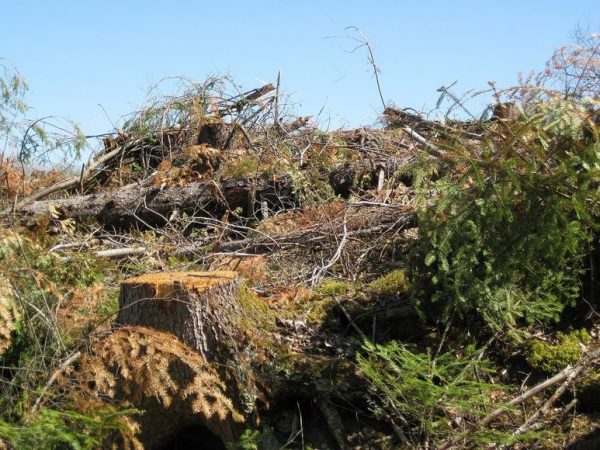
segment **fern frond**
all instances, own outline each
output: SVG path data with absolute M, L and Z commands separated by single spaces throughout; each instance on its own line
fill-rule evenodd
M 12 334 L 15 329 L 19 314 L 15 304 L 12 289 L 8 280 L 2 275 L 0 275 L 0 356 L 10 347 L 12 340 Z
M 170 334 L 142 327 L 126 327 L 113 332 L 98 342 L 93 348 L 93 353 L 84 358 L 81 375 L 86 382 L 94 381 L 96 394 L 115 398 L 119 396 L 115 390 L 117 383 L 126 399 L 134 403 L 144 398 L 155 398 L 167 409 L 177 397 L 181 400 L 192 399 L 192 411 L 208 421 L 214 417 L 223 420 L 230 416 L 236 421 L 242 421 L 243 417 L 235 408 L 226 393 L 226 387 L 217 371 L 192 349 L 179 341 L 176 337 Z M 175 376 L 182 370 L 172 370 L 175 365 L 183 365 L 192 373 L 190 382 L 187 377 Z

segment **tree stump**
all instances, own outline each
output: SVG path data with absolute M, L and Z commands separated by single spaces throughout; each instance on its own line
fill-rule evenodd
M 119 301 L 120 311 L 116 322 L 125 326 L 143 327 L 172 334 L 181 342 L 199 354 L 206 363 L 217 371 L 226 388 L 226 393 L 237 410 L 241 409 L 241 395 L 238 371 L 244 371 L 240 356 L 244 340 L 242 329 L 243 319 L 243 310 L 238 298 L 241 284 L 238 274 L 232 271 L 212 271 L 208 272 L 178 272 L 147 274 L 124 281 L 121 285 Z M 184 427 L 192 425 L 201 425 L 208 429 L 223 442 L 232 441 L 241 430 L 234 420 L 205 421 L 195 416 L 183 393 L 166 408 L 153 398 L 147 398 L 138 406 L 146 411 L 140 419 L 142 441 L 146 448 L 158 448 Z M 176 363 L 170 370 L 179 386 L 184 386 L 187 381 L 180 382 L 179 378 L 185 378 Z
M 87 382 L 92 378 L 97 393 L 120 401 L 123 406 L 143 410 L 143 415 L 134 418 L 140 425 L 140 440 L 145 449 L 174 448 L 168 445 L 184 445 L 186 430 L 202 441 L 204 448 L 225 448 L 214 443 L 213 436 L 225 445 L 236 441 L 244 430 L 275 405 L 285 411 L 291 399 L 318 399 L 322 402 L 330 393 L 322 386 L 338 386 L 331 381 L 332 373 L 342 374 L 343 379 L 352 379 L 354 367 L 333 367 L 340 354 L 331 355 L 327 336 L 321 342 L 319 336 L 302 327 L 296 327 L 296 321 L 283 319 L 241 282 L 237 272 L 224 270 L 205 272 L 180 272 L 147 274 L 122 282 L 119 300 L 120 309 L 117 321 L 121 326 L 95 345 L 84 372 Z M 341 429 L 333 411 L 321 405 L 330 428 Z M 334 433 L 336 441 L 341 441 L 342 431 Z
M 117 321 L 120 325 L 131 325 L 148 327 L 173 334 L 185 344 L 196 350 L 209 362 L 224 363 L 232 356 L 228 350 L 232 344 L 240 338 L 239 323 L 242 313 L 238 300 L 240 281 L 236 271 L 212 271 L 210 272 L 176 272 L 147 274 L 124 281 L 121 285 L 119 301 L 120 310 Z

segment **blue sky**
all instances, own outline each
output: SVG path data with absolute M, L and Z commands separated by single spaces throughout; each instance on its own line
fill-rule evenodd
M 541 68 L 554 49 L 570 41 L 577 23 L 599 32 L 600 2 L 596 1 L 389 1 L 206 1 L 3 1 L 0 7 L 0 57 L 9 58 L 30 84 L 28 103 L 35 108 L 34 114 L 67 116 L 81 123 L 87 134 L 106 132 L 113 128 L 99 104 L 103 106 L 113 122 L 139 106 L 149 85 L 164 77 L 181 75 L 200 80 L 213 73 L 229 74 L 242 86 L 253 89 L 264 81 L 274 81 L 278 70 L 282 73 L 282 88 L 291 94 L 299 114 L 320 115 L 322 127 L 355 126 L 373 123 L 381 109 L 374 81 L 364 51 L 349 52 L 355 44 L 345 36 L 344 26 L 356 25 L 369 37 L 380 69 L 384 97 L 399 106 L 432 109 L 438 96 L 436 89 L 457 80 L 456 91 L 486 87 L 487 80 L 494 80 L 501 86 L 513 84 L 518 73 Z

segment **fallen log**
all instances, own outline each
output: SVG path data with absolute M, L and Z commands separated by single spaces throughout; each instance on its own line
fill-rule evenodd
M 175 212 L 177 215 L 186 214 L 191 217 L 207 217 L 220 218 L 227 212 L 236 210 L 236 215 L 246 217 L 262 217 L 262 210 L 274 213 L 297 205 L 295 193 L 298 187 L 294 185 L 291 177 L 286 175 L 271 178 L 265 175 L 257 178 L 230 179 L 222 181 L 206 181 L 190 183 L 184 186 L 172 185 L 161 187 L 146 184 L 132 184 L 119 188 L 91 194 L 60 199 L 35 201 L 21 206 L 14 214 L 25 220 L 38 216 L 83 221 L 92 218 L 109 227 L 125 229 L 134 225 L 144 228 L 158 227 L 166 225 Z M 377 163 L 367 160 L 354 164 L 343 164 L 331 169 L 329 173 L 322 174 L 335 194 L 347 198 L 353 190 L 362 186 L 365 178 L 371 180 L 374 188 L 377 182 L 377 176 L 385 167 L 390 173 L 402 162 L 393 156 Z
M 261 203 L 266 201 L 270 209 L 276 211 L 293 205 L 292 183 L 288 178 L 273 181 L 266 178 L 251 179 L 247 178 L 217 182 L 213 181 L 192 183 L 184 186 L 148 187 L 141 188 L 133 186 L 98 193 L 55 200 L 37 201 L 22 207 L 18 213 L 21 219 L 27 220 L 37 216 L 42 216 L 81 221 L 93 218 L 105 226 L 124 229 L 135 225 L 145 228 L 165 225 L 174 212 L 202 217 L 220 217 L 226 212 L 240 208 L 243 216 L 250 217 L 260 210 Z

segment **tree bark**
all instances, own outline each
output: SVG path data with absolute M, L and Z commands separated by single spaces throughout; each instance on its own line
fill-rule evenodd
M 122 326 L 144 327 L 172 334 L 180 341 L 200 354 L 205 362 L 215 368 L 227 385 L 227 393 L 237 410 L 241 410 L 239 385 L 234 369 L 243 366 L 238 356 L 245 342 L 241 328 L 243 312 L 238 300 L 240 280 L 236 272 L 228 271 L 208 272 L 180 272 L 149 274 L 127 280 L 121 284 L 119 302 L 120 310 L 117 321 Z M 184 391 L 173 396 L 173 403 L 166 407 L 152 397 L 144 398 L 138 406 L 146 412 L 138 419 L 141 426 L 141 441 L 147 449 L 159 448 L 183 429 L 191 425 L 202 425 L 222 442 L 231 442 L 241 431 L 241 425 L 230 416 L 222 419 L 216 416 L 208 420 L 194 414 L 190 402 L 185 398 Z M 190 380 L 189 369 L 179 361 L 175 361 L 169 371 L 180 389 Z
M 266 178 L 251 179 L 247 178 L 220 182 L 196 182 L 184 186 L 148 187 L 141 188 L 133 186 L 87 195 L 54 200 L 37 201 L 23 207 L 18 214 L 23 219 L 30 219 L 36 216 L 51 217 L 57 215 L 62 219 L 70 218 L 79 221 L 95 218 L 103 225 L 122 229 L 135 225 L 145 228 L 165 225 L 175 211 L 198 217 L 210 216 L 220 218 L 226 211 L 241 208 L 243 216 L 252 216 L 265 200 L 273 211 L 292 204 L 292 184 L 288 178 L 274 181 Z
M 230 363 L 233 356 L 229 344 L 242 340 L 238 325 L 243 317 L 238 301 L 238 294 L 240 283 L 237 273 L 232 271 L 214 271 L 210 272 L 177 272 L 149 274 L 127 280 L 122 283 L 119 300 L 120 309 L 117 322 L 122 325 L 131 325 L 148 327 L 173 334 L 182 342 L 199 352 L 205 360 L 216 363 Z

